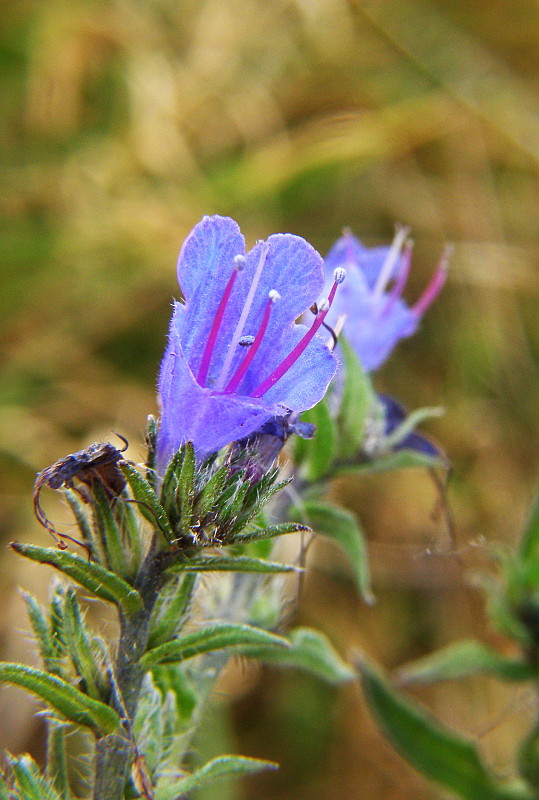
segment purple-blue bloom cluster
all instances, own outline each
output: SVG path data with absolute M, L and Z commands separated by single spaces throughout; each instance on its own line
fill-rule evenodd
M 417 302 L 410 308 L 401 297 L 407 280 L 411 264 L 412 246 L 407 240 L 409 230 L 400 227 L 391 246 L 367 248 L 350 231 L 345 231 L 342 237 L 333 245 L 325 261 L 326 276 L 328 281 L 336 268 L 346 268 L 347 280 L 336 297 L 326 323 L 338 330 L 344 325 L 344 334 L 358 356 L 367 373 L 376 370 L 384 363 L 400 339 L 411 336 L 417 329 L 423 314 L 437 296 L 445 281 L 447 269 L 448 253 L 444 253 L 431 281 Z
M 175 302 L 167 346 L 159 375 L 159 392 L 162 411 L 157 444 L 157 467 L 162 473 L 172 456 L 187 440 L 193 442 L 198 457 L 202 458 L 229 443 L 253 434 L 272 418 L 300 412 L 314 406 L 323 396 L 336 370 L 335 357 L 317 332 L 324 322 L 344 273 L 339 269 L 327 300 L 322 302 L 311 328 L 294 323 L 316 300 L 324 286 L 323 259 L 303 238 L 288 234 L 274 234 L 246 254 L 244 239 L 237 224 L 228 217 L 212 216 L 203 218 L 186 239 L 179 255 L 177 272 L 185 303 Z

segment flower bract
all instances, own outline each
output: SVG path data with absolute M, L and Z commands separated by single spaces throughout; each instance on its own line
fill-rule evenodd
M 157 444 L 157 465 L 160 472 L 183 443 L 192 440 L 198 457 L 202 458 L 229 443 L 253 434 L 270 419 L 311 408 L 322 398 L 336 369 L 336 359 L 318 333 L 328 313 L 339 281 L 335 281 L 327 299 L 322 302 L 311 326 L 295 324 L 295 320 L 316 301 L 324 285 L 323 261 L 318 253 L 302 238 L 289 234 L 274 234 L 246 253 L 244 239 L 235 221 L 226 217 L 212 216 L 203 218 L 186 239 L 178 259 L 178 279 L 185 302 L 175 302 L 167 346 L 159 376 L 159 392 L 162 411 Z

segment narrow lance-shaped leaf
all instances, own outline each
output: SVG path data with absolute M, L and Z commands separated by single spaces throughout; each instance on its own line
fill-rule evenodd
M 86 560 L 72 553 L 60 549 L 38 547 L 34 545 L 12 542 L 10 546 L 17 552 L 32 560 L 50 565 L 62 572 L 101 599 L 114 603 L 121 607 L 125 613 L 131 614 L 141 610 L 143 603 L 139 593 L 124 580 L 100 565 Z
M 27 611 L 35 638 L 38 645 L 40 656 L 46 671 L 54 674 L 58 672 L 57 658 L 58 654 L 53 639 L 50 627 L 40 606 L 34 597 L 26 592 L 22 592 L 22 596 L 26 604 Z
M 24 665 L 8 663 L 0 663 L 0 681 L 21 687 L 37 695 L 71 722 L 105 733 L 115 732 L 120 726 L 120 719 L 114 710 L 103 703 L 85 695 L 57 676 L 53 676 L 36 669 Z
M 352 680 L 356 675 L 349 665 L 345 663 L 326 637 L 317 631 L 306 628 L 298 628 L 290 633 L 288 638 L 290 646 L 287 650 L 266 645 L 247 645 L 241 648 L 242 654 L 264 662 L 282 666 L 302 669 L 331 684 L 338 684 Z
M 176 498 L 178 506 L 180 510 L 180 525 L 183 533 L 188 533 L 193 521 L 193 512 L 195 492 L 194 481 L 195 483 L 196 462 L 194 449 L 192 443 L 188 442 L 185 446 L 185 452 L 177 487 L 176 492 Z
M 496 651 L 484 644 L 475 640 L 465 640 L 450 645 L 423 658 L 417 660 L 398 669 L 395 674 L 395 678 L 399 685 L 405 685 L 413 683 L 428 683 L 461 678 L 481 673 L 491 674 L 504 680 L 513 681 L 523 681 L 533 679 L 534 672 L 530 665 L 522 659 L 507 659 L 500 655 Z
M 78 527 L 80 535 L 80 540 L 88 545 L 93 556 L 100 563 L 104 562 L 105 556 L 102 547 L 102 543 L 95 537 L 86 512 L 81 501 L 76 493 L 70 489 L 65 489 L 65 496 L 70 507 Z
M 189 607 L 196 587 L 197 577 L 194 573 L 180 575 L 171 581 L 162 589 L 154 610 L 150 625 L 150 634 L 148 644 L 149 649 L 172 639 L 176 632 L 181 629 L 186 613 Z
M 66 738 L 69 726 L 55 719 L 49 718 L 47 721 L 47 769 L 46 773 L 49 781 L 54 788 L 59 794 L 62 800 L 71 800 L 72 796 L 70 788 L 66 747 Z
M 152 523 L 153 526 L 159 528 L 168 541 L 173 541 L 174 535 L 168 517 L 163 507 L 157 497 L 149 482 L 144 479 L 133 465 L 125 461 L 119 464 L 128 482 L 134 497 L 138 504 L 141 514 Z
M 94 526 L 99 532 L 103 548 L 106 554 L 106 562 L 112 572 L 123 577 L 129 573 L 127 549 L 122 541 L 121 531 L 112 511 L 110 499 L 100 484 L 96 482 L 92 488 L 94 515 Z
M 301 518 L 306 520 L 316 532 L 334 541 L 344 550 L 350 561 L 358 589 L 366 603 L 373 604 L 375 600 L 371 590 L 369 564 L 366 543 L 357 518 L 353 513 L 345 509 L 327 503 L 307 502 L 301 508 L 296 510 L 297 515 L 301 510 Z
M 174 563 L 167 571 L 168 573 L 217 571 L 250 572 L 270 574 L 299 571 L 297 567 L 282 563 L 268 561 L 265 559 L 239 555 L 237 556 L 203 556 Z
M 156 790 L 155 800 L 179 800 L 189 792 L 207 783 L 211 783 L 218 778 L 235 775 L 237 776 L 255 774 L 262 771 L 278 769 L 278 765 L 273 762 L 233 755 L 225 755 L 216 758 L 207 763 L 201 768 L 189 776 L 177 779 L 171 785 L 169 778 L 161 781 Z
M 483 764 L 475 744 L 440 724 L 426 711 L 397 693 L 381 676 L 376 670 L 362 659 L 357 659 L 357 666 L 368 703 L 383 732 L 404 758 L 422 774 L 465 800 L 532 800 L 534 794 L 524 786 L 504 786 L 498 783 Z
M 41 774 L 37 765 L 29 755 L 25 755 L 15 758 L 9 757 L 9 767 L 15 779 L 17 793 L 16 797 L 22 800 L 64 800 Z
M 234 544 L 241 544 L 268 539 L 287 534 L 301 532 L 309 532 L 312 530 L 306 525 L 297 523 L 288 522 L 278 524 L 261 529 L 257 529 L 237 535 L 234 539 Z
M 90 636 L 84 620 L 74 591 L 70 589 L 66 594 L 64 610 L 64 621 L 68 652 L 78 674 L 83 678 L 87 694 L 96 699 L 100 698 L 98 669 L 90 643 Z
M 247 625 L 230 623 L 216 623 L 208 626 L 198 631 L 184 635 L 156 647 L 146 653 L 140 660 L 141 665 L 147 670 L 157 664 L 188 659 L 200 654 L 215 650 L 248 645 L 271 645 L 275 647 L 287 648 L 290 646 L 287 640 L 277 635 L 255 627 Z

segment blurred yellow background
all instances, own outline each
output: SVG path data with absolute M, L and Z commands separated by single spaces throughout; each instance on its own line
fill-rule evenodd
M 130 457 L 140 458 L 145 415 L 156 410 L 154 388 L 173 296 L 178 296 L 174 264 L 183 238 L 203 214 L 229 214 L 238 220 L 250 244 L 278 230 L 304 235 L 323 255 L 347 225 L 368 245 L 390 242 L 396 221 L 413 227 L 416 252 L 407 298 L 419 297 L 446 241 L 456 245 L 448 284 L 413 339 L 403 342 L 376 378 L 376 386 L 410 406 L 444 405 L 446 415 L 428 426 L 454 463 L 449 495 L 459 548 L 452 547 L 428 474 L 415 470 L 332 487 L 362 519 L 370 544 L 377 606 L 365 610 L 356 597 L 345 561 L 327 545 L 317 547 L 297 619 L 324 629 L 343 654 L 355 645 L 390 668 L 462 636 L 479 635 L 500 646 L 486 623 L 481 598 L 469 580 L 479 570 L 492 569 L 495 550 L 513 548 L 538 481 L 538 315 L 539 9 L 536 0 L 450 0 L 435 2 L 371 0 L 6 0 L 2 5 L 2 244 L 0 427 L 1 538 L 49 542 L 32 517 L 31 494 L 35 472 L 68 453 L 118 432 L 130 439 Z M 227 687 L 236 699 L 230 716 L 222 704 L 199 743 L 201 753 L 220 749 L 280 760 L 281 772 L 244 784 L 238 797 L 430 800 L 444 796 L 411 771 L 381 740 L 355 688 L 337 693 L 303 676 L 249 669 L 242 665 L 228 676 Z M 514 743 L 531 719 L 532 698 L 490 681 L 475 680 L 422 691 L 419 696 L 445 721 L 481 741 L 487 759 L 503 774 L 511 774 Z M 4 548 L 0 561 L 0 641 L 3 659 L 33 659 L 17 584 L 46 597 L 50 570 L 23 563 Z M 33 704 L 22 693 L 2 688 L 0 692 L 0 746 L 41 752 L 39 723 L 32 719 Z M 223 786 L 203 797 L 232 798 L 234 786 Z M 50 492 L 46 500 L 51 513 L 62 514 Z

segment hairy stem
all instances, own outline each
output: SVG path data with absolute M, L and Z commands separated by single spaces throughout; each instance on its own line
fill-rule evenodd
M 151 548 L 138 578 L 136 586 L 144 601 L 142 610 L 130 616 L 121 614 L 120 621 L 121 628 L 116 661 L 111 677 L 112 688 L 110 704 L 120 714 L 124 721 L 124 733 L 106 736 L 99 739 L 96 745 L 95 776 L 93 800 L 123 800 L 126 782 L 135 753 L 135 745 L 132 735 L 132 728 L 145 670 L 140 666 L 139 659 L 146 651 L 148 642 L 150 621 L 153 609 L 163 582 L 163 560 Z

